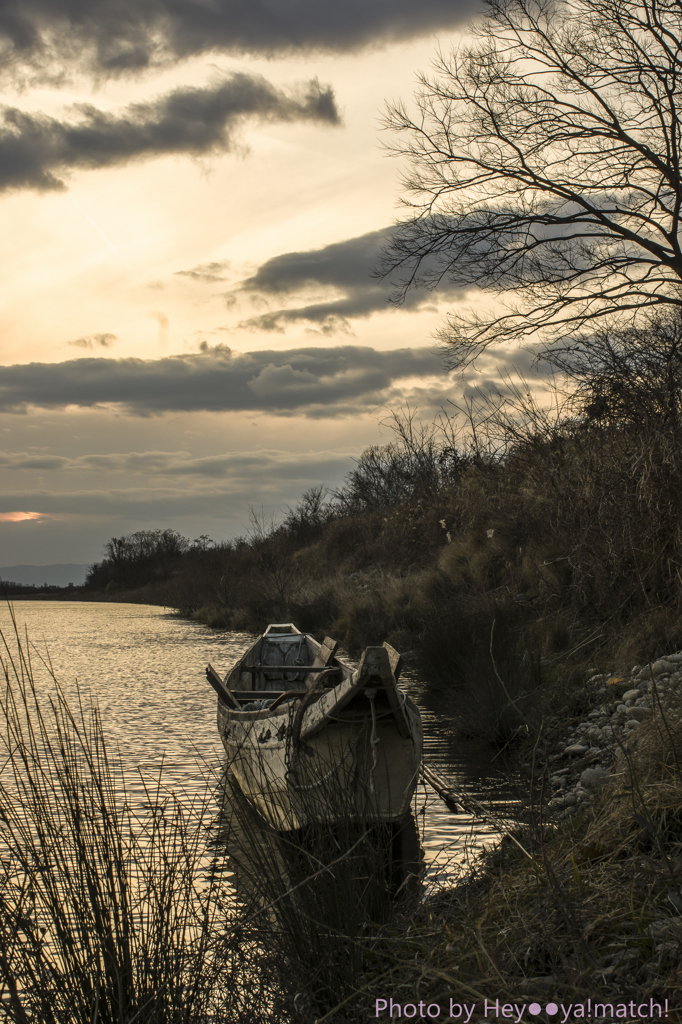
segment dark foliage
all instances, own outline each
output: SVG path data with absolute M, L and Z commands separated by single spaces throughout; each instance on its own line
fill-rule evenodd
M 427 678 L 456 694 L 458 708 L 480 706 L 485 692 L 496 709 L 485 731 L 506 735 L 518 716 L 504 709 L 511 699 L 537 690 L 539 661 L 610 668 L 670 651 L 682 643 L 682 529 L 678 506 L 682 485 L 680 326 L 676 319 L 652 319 L 645 339 L 614 330 L 595 337 L 592 349 L 576 347 L 554 353 L 561 376 L 543 397 L 529 387 L 508 382 L 503 392 L 468 406 L 469 431 L 459 436 L 447 416 L 430 426 L 416 426 L 412 414 L 394 416 L 395 437 L 388 446 L 368 448 L 337 492 L 314 487 L 280 522 L 253 514 L 251 536 L 224 545 L 190 543 L 165 531 L 110 542 L 105 560 L 91 571 L 90 586 L 122 586 L 125 579 L 145 584 L 119 594 L 167 604 L 214 626 L 258 632 L 267 621 L 292 620 L 307 630 L 335 634 L 353 650 L 386 639 L 401 649 L 417 649 Z M 495 628 L 497 638 L 491 658 L 490 635 Z
M 140 531 L 125 537 L 111 539 L 105 546 L 106 555 L 103 561 L 90 567 L 86 580 L 86 586 L 96 590 L 106 587 L 133 587 L 141 585 L 151 579 L 166 579 L 173 570 L 180 556 L 189 550 L 190 542 L 175 530 L 169 529 Z

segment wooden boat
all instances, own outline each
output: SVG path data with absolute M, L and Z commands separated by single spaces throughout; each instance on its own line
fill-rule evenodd
M 288 623 L 271 625 L 222 680 L 212 665 L 207 667 L 207 678 L 218 694 L 218 727 L 228 760 L 228 768 L 247 800 L 278 832 L 299 829 L 316 822 L 365 821 L 373 823 L 398 822 L 408 814 L 419 775 L 422 747 L 422 729 L 418 708 L 395 684 L 401 668 L 400 655 L 387 644 L 366 649 L 356 670 L 336 657 L 338 644 L 328 637 L 321 644 Z

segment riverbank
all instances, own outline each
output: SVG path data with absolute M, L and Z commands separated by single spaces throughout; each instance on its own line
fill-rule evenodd
M 375 968 L 367 976 L 362 1020 L 390 1020 L 382 1000 L 431 1006 L 433 1020 L 467 1019 L 462 1007 L 476 1005 L 472 1020 L 499 1018 L 501 1005 L 519 1008 L 502 1014 L 525 1022 L 557 1012 L 559 1021 L 601 1016 L 632 1021 L 650 1017 L 680 1020 L 682 990 L 682 651 L 625 673 L 593 676 L 527 745 L 525 759 L 533 780 L 528 820 L 486 854 L 463 867 L 459 884 L 432 893 L 412 914 L 403 917 L 374 947 Z M 483 1014 L 485 1003 L 499 1009 Z M 449 1016 L 450 998 L 457 1009 Z
M 170 529 L 143 531 L 107 542 L 105 559 L 90 569 L 88 591 L 105 600 L 141 601 L 163 605 L 214 628 L 259 633 L 269 621 L 294 621 L 301 630 L 332 635 L 354 652 L 387 639 L 397 650 L 417 652 L 420 673 L 439 694 L 447 695 L 460 729 L 504 744 L 539 707 L 542 718 L 557 671 L 579 681 L 590 666 L 601 675 L 614 665 L 648 662 L 682 645 L 682 535 L 678 510 L 682 483 L 682 413 L 672 415 L 667 398 L 646 388 L 647 415 L 634 415 L 627 402 L 596 418 L 582 413 L 578 400 L 556 393 L 552 416 L 527 394 L 474 410 L 469 435 L 460 435 L 447 417 L 421 426 L 409 416 L 394 416 L 395 440 L 364 451 L 343 486 L 332 494 L 321 485 L 307 492 L 277 520 L 252 514 L 252 530 L 244 537 L 216 545 L 204 537 L 192 542 Z
M 616 1013 L 626 1000 L 668 1000 L 671 1021 L 681 985 L 676 973 L 682 950 L 681 930 L 682 804 L 680 765 L 682 758 L 681 652 L 624 672 L 586 673 L 581 682 L 555 665 L 553 683 L 542 691 L 550 707 L 538 732 L 531 717 L 514 740 L 532 786 L 529 809 L 507 825 L 513 832 L 485 856 L 464 861 L 454 886 L 452 862 L 439 888 L 431 871 L 431 892 L 418 902 L 398 904 L 391 924 L 359 928 L 333 948 L 347 950 L 353 973 L 341 961 L 327 964 L 332 977 L 322 1006 L 318 974 L 320 950 L 327 950 L 324 920 L 311 928 L 308 983 L 287 964 L 287 935 L 277 934 L 277 951 L 260 919 L 217 919 L 210 938 L 219 941 L 227 928 L 242 928 L 228 954 L 247 988 L 258 978 L 257 1001 L 217 1020 L 240 1024 L 249 1017 L 287 1024 L 362 1024 L 391 1018 L 379 1008 L 388 997 L 400 1005 L 478 1005 L 471 1021 L 483 1020 L 483 1002 L 525 1006 L 521 1024 L 537 1019 L 527 1008 L 533 1000 L 544 1007 L 549 1000 L 587 1010 L 588 1000 L 611 1000 L 616 1018 L 631 1020 L 630 1012 Z M 205 752 L 216 741 L 213 700 L 204 700 L 197 664 L 235 660 L 239 643 L 157 611 L 124 606 L 87 608 L 90 630 L 84 631 L 84 609 L 62 609 L 53 603 L 42 609 L 31 603 L 29 630 L 41 648 L 45 637 L 52 638 L 50 664 L 64 679 L 79 674 L 84 694 L 91 685 L 105 713 L 101 724 L 132 769 L 127 794 L 120 788 L 121 811 L 147 800 L 145 785 L 156 785 L 159 750 L 170 751 L 163 770 L 164 792 L 192 790 L 200 803 L 206 788 L 200 777 L 189 779 L 198 741 Z M 48 712 L 42 663 L 35 659 L 41 705 Z M 198 847 L 197 883 L 205 869 L 202 846 Z M 348 1001 L 334 1013 L 330 994 Z M 79 707 L 79 691 L 69 688 L 69 703 Z M 282 1015 L 270 1013 L 275 988 Z M 119 789 L 110 791 L 112 822 Z M 173 817 L 164 796 L 158 812 Z M 297 938 L 294 959 L 306 955 Z M 56 800 L 55 829 L 62 825 Z M 169 710 L 167 693 L 173 692 L 173 714 Z M 81 647 L 80 662 L 73 657 L 78 643 Z M 92 828 L 99 827 L 92 804 Z

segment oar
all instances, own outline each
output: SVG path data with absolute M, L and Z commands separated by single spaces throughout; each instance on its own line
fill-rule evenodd
M 522 852 L 531 860 L 532 856 L 510 832 L 509 825 L 471 796 L 465 795 L 455 790 L 447 780 L 428 765 L 421 763 L 420 774 L 425 783 L 429 784 L 452 812 L 456 813 L 460 810 L 473 815 L 481 816 L 489 821 L 501 832 L 513 841 Z

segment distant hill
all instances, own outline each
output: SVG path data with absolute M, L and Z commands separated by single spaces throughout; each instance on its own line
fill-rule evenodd
M 66 564 L 34 565 L 17 565 L 0 567 L 0 580 L 30 585 L 34 584 L 39 586 L 44 583 L 55 586 L 66 586 L 70 583 L 77 585 L 83 584 L 91 564 L 64 563 Z

